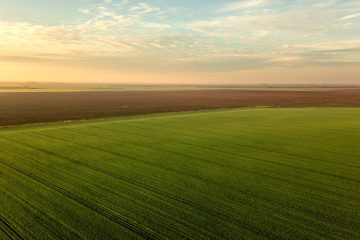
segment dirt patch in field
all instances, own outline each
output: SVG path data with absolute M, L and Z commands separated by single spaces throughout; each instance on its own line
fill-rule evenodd
M 58 93 L 0 93 L 0 125 L 2 126 L 22 124 L 96 118 L 115 116 L 123 116 L 156 113 L 182 111 L 223 108 L 246 107 L 298 107 L 321 106 L 352 106 L 360 107 L 360 90 L 314 91 L 255 91 L 233 90 L 208 90 L 204 91 L 173 91 L 127 92 L 80 92 Z

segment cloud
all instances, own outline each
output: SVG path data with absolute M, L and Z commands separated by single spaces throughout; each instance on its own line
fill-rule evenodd
M 244 1 L 228 3 L 223 5 L 220 10 L 222 12 L 226 12 L 237 11 L 247 9 L 255 8 L 266 5 L 267 4 L 267 0 L 244 0 Z
M 29 56 L 29 59 L 33 58 L 38 59 L 37 56 L 45 54 L 53 54 L 64 55 L 65 57 L 72 56 L 87 55 L 98 56 L 120 54 L 132 55 L 136 49 L 143 44 L 138 41 L 139 37 L 123 36 L 121 35 L 127 35 L 131 32 L 141 31 L 145 32 L 145 29 L 155 29 L 159 32 L 170 27 L 166 24 L 149 21 L 145 21 L 141 18 L 143 14 L 157 11 L 161 9 L 145 4 L 135 4 L 132 9 L 122 13 L 118 13 L 114 9 L 107 5 L 100 5 L 90 8 L 82 8 L 78 11 L 88 14 L 89 18 L 64 25 L 45 25 L 22 21 L 0 21 L 0 54 L 11 56 L 13 55 L 22 57 L 24 54 Z M 126 0 L 122 4 L 129 4 Z M 110 0 L 105 4 L 111 4 Z
M 330 1 L 325 4 L 315 4 L 299 5 L 295 3 L 281 9 L 270 8 L 259 11 L 247 11 L 239 13 L 232 12 L 225 15 L 220 15 L 209 19 L 197 20 L 187 24 L 187 29 L 201 35 L 205 36 L 215 42 L 222 43 L 214 46 L 217 50 L 214 54 L 222 54 L 224 55 L 232 53 L 241 56 L 257 56 L 265 59 L 266 64 L 258 66 L 273 65 L 299 65 L 320 64 L 324 65 L 342 62 L 345 64 L 360 62 L 360 57 L 358 53 L 351 52 L 351 49 L 356 49 L 360 48 L 360 43 L 357 39 L 355 34 L 358 27 L 355 22 L 351 23 L 336 20 L 339 19 L 348 20 L 359 16 L 356 14 L 345 14 L 353 11 L 353 4 L 336 1 Z M 225 5 L 229 9 L 238 9 L 263 6 L 268 3 L 257 1 L 244 1 L 237 4 Z
M 350 20 L 351 19 L 360 17 L 360 13 L 357 13 L 349 15 L 343 17 L 339 19 L 339 21 L 343 21 Z
M 272 63 L 276 63 L 284 65 L 289 64 L 294 64 L 303 62 L 305 60 L 304 56 L 292 55 L 288 55 L 290 56 L 285 56 L 275 57 L 268 59 L 268 62 Z
M 89 14 L 90 12 L 90 10 L 85 8 L 81 8 L 80 7 L 79 12 L 85 14 Z
M 268 8 L 257 11 L 239 11 L 269 6 L 270 1 L 259 0 L 235 2 L 223 5 L 224 12 L 216 12 L 195 20 L 186 20 L 174 17 L 174 13 L 146 3 L 136 3 L 124 0 L 86 6 L 78 11 L 87 14 L 80 20 L 75 20 L 71 23 L 54 25 L 38 24 L 25 21 L 0 21 L 0 51 L 3 61 L 68 61 L 90 59 L 97 63 L 101 62 L 110 65 L 130 67 L 140 61 L 140 66 L 155 66 L 151 62 L 164 66 L 170 65 L 175 68 L 175 64 L 184 71 L 190 69 L 229 71 L 276 66 L 319 64 L 325 65 L 340 62 L 346 64 L 360 62 L 359 51 L 350 51 L 360 48 L 360 42 L 352 33 L 357 26 L 355 22 L 346 21 L 358 17 L 353 11 L 353 5 L 330 1 L 325 4 L 308 4 L 304 6 L 294 3 L 281 9 Z M 346 32 L 343 36 L 337 32 Z M 116 59 L 118 64 L 112 64 Z
M 160 14 L 164 12 L 158 7 L 152 6 L 146 3 L 139 3 L 135 5 L 131 7 L 130 6 L 130 11 L 133 12 L 137 12 L 138 14 L 142 14 L 153 13 Z

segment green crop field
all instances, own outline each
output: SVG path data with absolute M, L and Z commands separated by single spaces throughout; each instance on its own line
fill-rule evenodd
M 0 129 L 0 239 L 135 239 L 139 238 L 156 239 L 360 239 L 360 108 L 316 108 L 262 109 L 223 110 L 142 116 L 101 120 L 35 125 Z

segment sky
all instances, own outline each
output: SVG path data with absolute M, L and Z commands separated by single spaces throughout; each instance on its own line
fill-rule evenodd
M 0 0 L 0 81 L 90 82 L 216 84 L 257 84 L 261 83 L 298 84 L 360 84 L 360 1 L 350 0 L 223 0 L 50 0 Z

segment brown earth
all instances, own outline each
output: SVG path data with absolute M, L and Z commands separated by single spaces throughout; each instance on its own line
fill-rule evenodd
M 131 92 L 80 92 L 58 93 L 0 93 L 0 126 L 69 120 L 99 118 L 104 117 L 133 115 L 168 112 L 223 108 L 248 107 L 264 106 L 271 107 L 298 107 L 321 106 L 347 106 L 360 107 L 360 90 L 311 91 L 259 91 L 237 90 L 206 90 L 202 91 L 167 91 Z

